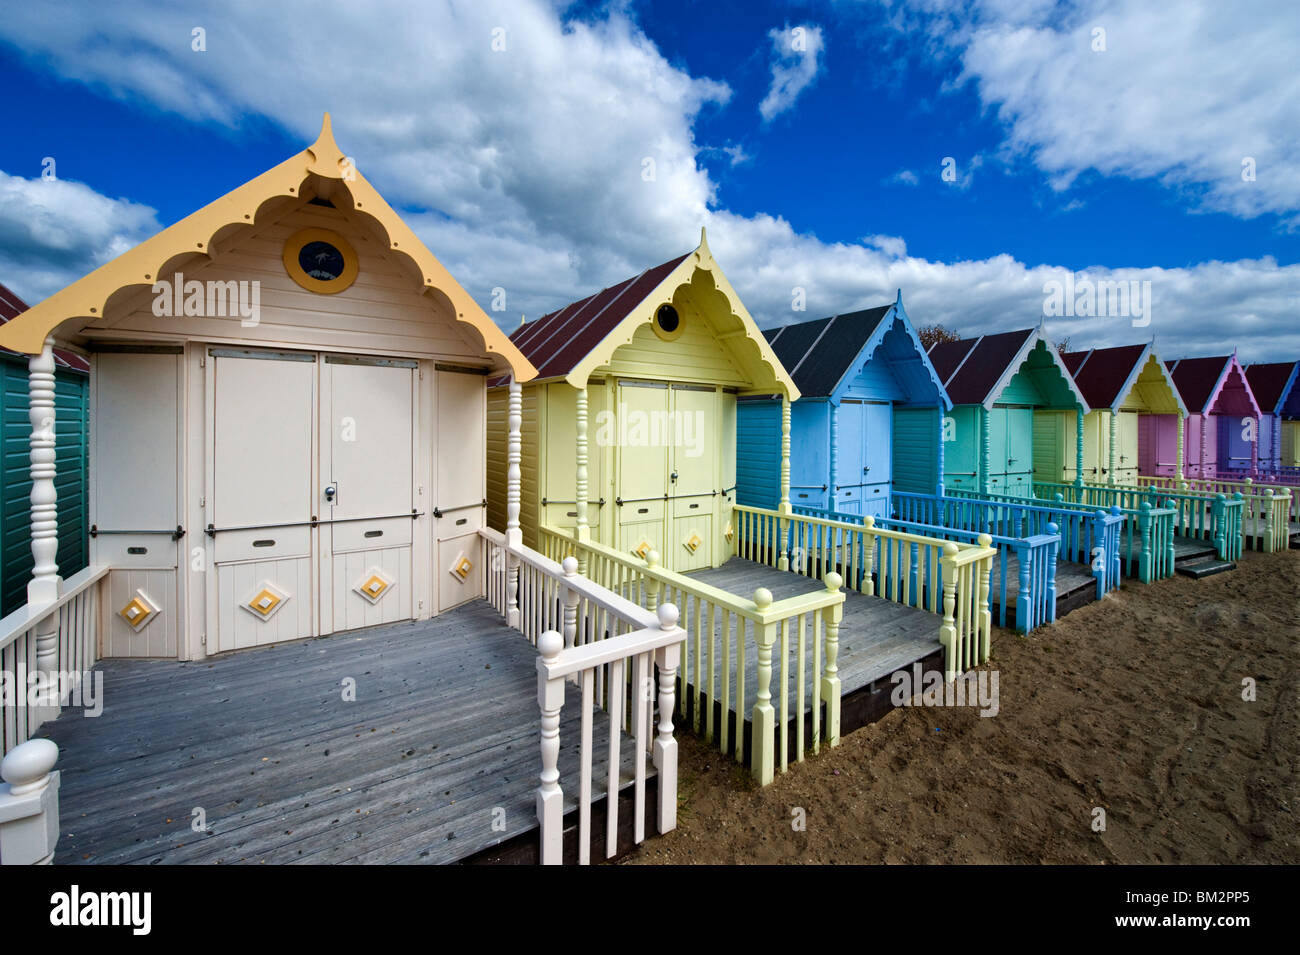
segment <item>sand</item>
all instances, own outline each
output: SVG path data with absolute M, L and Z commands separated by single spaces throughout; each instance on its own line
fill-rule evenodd
M 1236 571 L 1197 581 L 1179 577 L 1149 586 L 1133 584 L 1026 637 L 995 628 L 991 668 L 999 673 L 1000 712 L 982 719 L 976 709 L 899 708 L 758 789 L 735 763 L 680 731 L 680 827 L 624 858 L 627 863 L 1300 863 L 1300 552 L 1245 556 Z M 1254 679 L 1256 700 L 1243 700 L 1243 679 Z M 1105 831 L 1094 831 L 1098 808 L 1105 811 Z M 797 809 L 806 817 L 806 830 L 796 832 Z

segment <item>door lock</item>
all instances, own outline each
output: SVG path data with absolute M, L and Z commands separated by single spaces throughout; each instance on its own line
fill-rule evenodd
M 678 478 L 678 472 L 674 470 L 670 475 L 670 481 L 675 484 Z
M 329 504 L 334 504 L 337 493 L 337 485 L 331 484 L 324 487 L 324 492 L 325 502 Z

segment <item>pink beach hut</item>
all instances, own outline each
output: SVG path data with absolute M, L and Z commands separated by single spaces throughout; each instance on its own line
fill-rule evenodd
M 1166 451 L 1171 438 L 1182 443 L 1174 455 L 1175 469 L 1157 463 L 1155 475 L 1211 479 L 1221 476 L 1251 472 L 1258 466 L 1258 439 L 1260 410 L 1235 351 L 1230 356 L 1194 358 L 1165 362 L 1188 412 L 1180 435 L 1174 416 L 1160 416 L 1149 426 L 1157 429 L 1154 446 Z M 1158 460 L 1168 462 L 1170 458 L 1157 453 Z

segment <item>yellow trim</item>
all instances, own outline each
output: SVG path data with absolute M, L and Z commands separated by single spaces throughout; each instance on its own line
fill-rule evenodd
M 359 259 L 351 244 L 342 236 L 330 230 L 318 228 L 302 229 L 287 239 L 281 256 L 287 273 L 298 285 L 309 291 L 322 294 L 336 294 L 349 288 L 355 281 L 359 273 Z M 344 261 L 344 269 L 338 277 L 332 280 L 318 279 L 310 275 L 300 265 L 300 253 L 304 246 L 317 241 L 328 243 L 339 251 Z
M 671 302 L 663 302 L 655 308 L 651 324 L 652 329 L 659 338 L 667 343 L 673 341 L 681 336 L 685 328 L 685 319 Z M 662 327 L 659 317 L 660 311 L 666 307 L 673 308 L 678 318 L 677 327 L 670 332 Z
M 187 252 L 213 256 L 212 239 L 230 226 L 255 226 L 259 209 L 270 200 L 282 197 L 301 198 L 303 183 L 313 175 L 328 181 L 336 191 L 351 195 L 354 210 L 375 222 L 387 235 L 389 252 L 407 256 L 419 271 L 426 294 L 436 290 L 448 299 L 457 320 L 478 330 L 487 352 L 499 354 L 519 382 L 535 379 L 537 371 L 355 167 L 334 141 L 329 113 L 325 114 L 319 138 L 309 147 L 131 249 L 0 326 L 0 346 L 29 355 L 39 354 L 47 336 L 63 339 L 79 333 L 84 326 L 103 318 L 107 302 L 121 290 L 132 286 L 151 287 L 168 261 Z
M 716 291 L 726 298 L 732 317 L 741 327 L 723 333 L 715 328 L 719 338 L 725 338 L 741 361 L 743 371 L 754 379 L 745 393 L 782 393 L 794 402 L 801 394 L 710 252 L 703 228 L 699 247 L 685 258 L 669 275 L 566 375 L 564 380 L 577 389 L 585 388 L 588 380 L 597 370 L 608 363 L 617 349 L 630 342 L 640 326 L 652 322 L 655 310 L 664 302 L 672 302 L 674 293 L 679 287 L 690 283 L 698 271 L 708 272 Z

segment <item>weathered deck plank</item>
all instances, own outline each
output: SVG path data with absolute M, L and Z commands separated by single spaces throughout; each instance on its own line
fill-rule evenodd
M 429 620 L 245 651 L 197 663 L 133 660 L 104 661 L 104 713 L 91 720 L 70 709 L 43 731 L 61 746 L 61 837 L 56 861 L 106 863 L 358 862 L 363 861 L 452 862 L 536 829 L 535 796 L 539 766 L 535 649 L 481 600 Z M 560 771 L 567 809 L 576 804 L 580 711 L 578 690 L 569 686 L 561 730 Z M 594 722 L 593 794 L 606 792 L 608 721 L 599 712 Z M 621 786 L 632 778 L 633 745 L 624 737 Z M 201 806 L 210 831 L 191 831 L 191 812 Z M 344 702 L 342 680 L 357 680 L 356 702 Z

